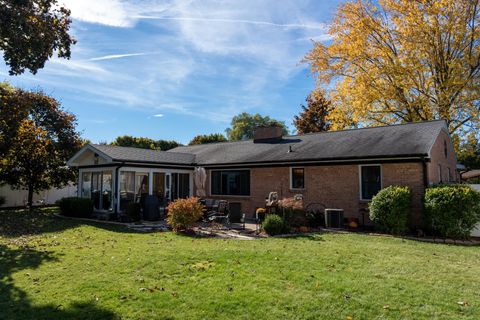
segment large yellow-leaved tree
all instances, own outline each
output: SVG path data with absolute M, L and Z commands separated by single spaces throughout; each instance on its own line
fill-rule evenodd
M 479 130 L 480 124 L 480 59 L 479 0 L 380 0 L 375 3 L 364 0 L 346 2 L 339 7 L 329 31 L 333 39 L 329 44 L 315 43 L 313 48 L 305 57 L 320 86 L 329 88 L 335 108 L 329 115 L 333 130 L 361 123 L 365 125 L 387 124 L 442 119 L 447 120 L 451 133 L 459 134 L 463 131 Z

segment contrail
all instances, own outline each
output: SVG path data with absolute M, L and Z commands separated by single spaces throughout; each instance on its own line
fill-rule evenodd
M 326 25 L 320 23 L 318 24 L 282 24 L 264 21 L 247 20 L 239 19 L 231 19 L 209 18 L 205 18 L 183 17 L 165 17 L 157 16 L 139 15 L 134 17 L 140 19 L 165 20 L 188 21 L 215 22 L 238 23 L 269 26 L 276 27 L 287 28 L 291 28 L 302 29 L 300 28 L 309 29 L 315 29 L 324 30 L 326 29 Z
M 128 54 L 121 54 L 107 55 L 99 57 L 88 59 L 90 61 L 96 61 L 107 60 L 123 58 L 125 57 L 140 56 L 146 55 L 148 53 L 130 53 Z

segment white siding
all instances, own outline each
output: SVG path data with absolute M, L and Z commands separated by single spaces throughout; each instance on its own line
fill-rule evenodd
M 57 189 L 52 189 L 43 191 L 38 194 L 34 194 L 33 200 L 35 204 L 39 204 L 39 201 L 44 200 L 46 204 L 54 204 L 58 200 L 64 197 L 77 196 L 77 187 L 73 185 L 66 186 L 68 187 Z M 25 206 L 27 202 L 28 194 L 28 190 L 13 190 L 9 185 L 5 185 L 0 187 L 0 196 L 5 197 L 5 202 L 4 207 L 8 207 Z
M 480 237 L 480 224 L 472 231 L 471 235 L 475 237 Z M 470 186 L 478 191 L 480 191 L 480 184 L 470 184 Z

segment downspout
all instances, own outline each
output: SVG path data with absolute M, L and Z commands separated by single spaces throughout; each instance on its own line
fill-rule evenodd
M 423 180 L 425 190 L 429 185 L 428 180 L 428 174 L 427 161 L 424 156 L 421 158 L 422 162 L 423 174 Z

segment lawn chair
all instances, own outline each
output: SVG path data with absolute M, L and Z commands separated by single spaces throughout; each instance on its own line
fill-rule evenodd
M 209 221 L 220 221 L 225 223 L 228 224 L 230 223 L 229 219 L 228 210 L 228 201 L 224 200 L 219 200 L 218 202 L 218 206 L 216 206 L 216 210 L 211 210 L 213 211 L 208 212 L 207 217 Z

